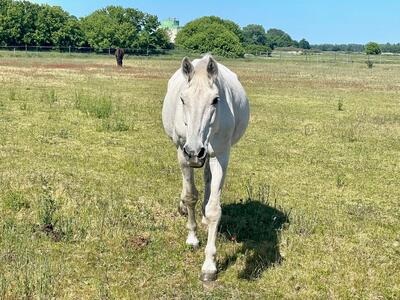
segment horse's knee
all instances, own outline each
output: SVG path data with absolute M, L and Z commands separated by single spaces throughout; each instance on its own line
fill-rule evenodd
M 198 200 L 199 196 L 199 194 L 197 190 L 195 190 L 190 193 L 184 191 L 181 195 L 181 201 L 187 206 L 191 206 L 196 204 Z
M 209 222 L 219 222 L 219 221 L 221 217 L 221 207 L 219 204 L 215 204 L 211 202 L 213 201 L 208 201 L 210 202 L 206 205 L 204 213 L 205 213 L 205 217 L 208 221 Z

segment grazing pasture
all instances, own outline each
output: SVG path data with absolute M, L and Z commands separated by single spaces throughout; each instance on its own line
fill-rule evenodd
M 378 64 L 369 70 L 365 63 L 343 64 L 258 59 L 222 60 L 224 64 L 237 73 L 250 98 L 251 118 L 246 134 L 232 150 L 227 178 L 222 196 L 222 217 L 217 243 L 218 281 L 204 287 L 199 278 L 199 268 L 204 260 L 205 230 L 199 225 L 200 250 L 194 251 L 186 245 L 186 221 L 177 211 L 181 186 L 181 176 L 174 147 L 167 138 L 161 125 L 161 109 L 168 79 L 179 66 L 181 58 L 127 58 L 122 69 L 115 67 L 115 57 L 75 56 L 45 54 L 13 57 L 0 51 L 0 299 L 40 298 L 45 299 L 171 299 L 209 298 L 216 299 L 286 298 L 293 299 L 400 299 L 400 64 Z M 198 188 L 202 186 L 202 174 L 197 171 Z M 201 213 L 199 204 L 196 212 L 200 220 Z

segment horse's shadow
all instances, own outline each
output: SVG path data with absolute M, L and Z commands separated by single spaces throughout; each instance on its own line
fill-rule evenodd
M 248 200 L 222 206 L 222 216 L 219 229 L 220 233 L 229 240 L 242 243 L 242 247 L 237 251 L 219 262 L 219 270 L 224 271 L 235 262 L 240 255 L 245 255 L 245 267 L 239 274 L 239 278 L 251 280 L 259 278 L 265 269 L 280 263 L 282 259 L 279 248 L 279 236 L 281 231 L 288 222 L 288 214 L 276 208 L 263 203 L 249 199 Z

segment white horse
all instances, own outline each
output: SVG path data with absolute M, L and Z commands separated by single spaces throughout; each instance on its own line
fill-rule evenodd
M 188 215 L 187 227 L 189 231 L 186 243 L 196 248 L 200 245 L 196 233 L 195 206 L 198 199 L 198 192 L 195 186 L 193 168 L 201 168 L 205 164 L 204 175 L 205 186 L 202 223 L 208 225 L 208 238 L 205 250 L 205 260 L 202 268 L 201 281 L 212 281 L 216 279 L 217 271 L 215 259 L 217 230 L 221 215 L 220 198 L 229 159 L 231 146 L 239 140 L 246 130 L 249 119 L 249 104 L 244 90 L 236 75 L 226 67 L 216 62 L 209 54 L 200 59 L 195 59 L 192 64 L 189 59 L 185 57 L 182 62 L 181 69 L 177 70 L 169 81 L 167 93 L 164 100 L 162 114 L 163 124 L 166 132 L 177 147 L 177 154 L 183 177 L 183 186 L 179 208 L 180 212 Z

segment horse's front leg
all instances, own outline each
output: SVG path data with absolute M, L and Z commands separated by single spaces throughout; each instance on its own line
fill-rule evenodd
M 228 163 L 229 159 L 229 150 L 224 154 L 209 159 L 209 164 L 211 176 L 210 195 L 204 210 L 204 220 L 208 226 L 208 235 L 207 244 L 205 250 L 205 260 L 202 268 L 201 281 L 212 281 L 216 279 L 217 271 L 215 258 L 216 252 L 216 240 L 218 227 L 221 216 L 221 211 L 220 198 Z
M 187 210 L 187 216 L 188 218 L 187 227 L 189 231 L 186 243 L 197 249 L 199 245 L 199 241 L 196 234 L 197 225 L 195 217 L 195 208 L 198 198 L 198 192 L 195 186 L 194 177 L 194 173 L 193 168 L 189 167 L 189 166 L 182 152 L 181 148 L 178 148 L 178 160 L 181 168 L 182 174 L 182 190 L 181 197 L 180 210 L 183 211 Z

